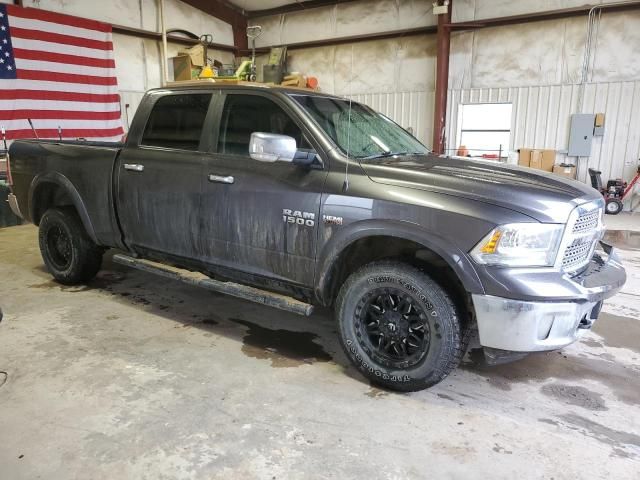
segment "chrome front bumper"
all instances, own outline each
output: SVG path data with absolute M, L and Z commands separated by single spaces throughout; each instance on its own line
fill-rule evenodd
M 603 300 L 612 296 L 622 287 L 626 280 L 626 273 L 612 247 L 602 244 L 604 251 L 594 256 L 586 271 L 574 278 L 562 277 L 561 282 L 573 282 L 581 293 L 580 297 L 570 301 L 523 301 L 486 295 L 472 295 L 478 327 L 480 343 L 484 347 L 517 352 L 529 352 L 559 349 L 576 341 L 586 330 L 590 329 L 600 312 Z
M 17 197 L 13 194 L 10 193 L 7 200 L 9 204 L 10 208 L 14 214 L 20 218 L 24 218 L 21 212 L 18 204 Z

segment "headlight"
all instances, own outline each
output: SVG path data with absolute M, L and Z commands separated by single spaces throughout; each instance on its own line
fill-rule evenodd
M 471 254 L 475 261 L 481 264 L 520 267 L 538 267 L 554 265 L 565 226 L 561 224 L 521 223 L 501 225 L 495 228 L 474 247 Z

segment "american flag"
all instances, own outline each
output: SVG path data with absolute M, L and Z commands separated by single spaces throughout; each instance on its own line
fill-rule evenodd
M 73 139 L 80 137 L 88 139 L 119 140 L 123 133 L 113 51 L 111 26 L 103 23 L 33 8 L 26 8 L 0 3 L 0 126 L 6 129 L 7 139 L 29 138 L 34 136 L 27 119 L 31 119 L 40 138 L 58 138 L 58 128 L 62 129 L 62 137 Z

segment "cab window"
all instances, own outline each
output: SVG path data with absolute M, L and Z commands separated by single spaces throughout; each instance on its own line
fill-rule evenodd
M 218 146 L 218 153 L 248 156 L 251 133 L 258 132 L 271 133 L 285 135 L 292 137 L 296 140 L 299 149 L 311 149 L 310 144 L 306 140 L 301 130 L 286 112 L 273 101 L 261 96 L 253 95 L 229 94 L 226 98 L 221 119 Z
M 141 145 L 147 146 L 195 151 L 199 148 L 200 139 L 212 94 L 174 94 L 159 98 L 153 107 L 142 137 Z

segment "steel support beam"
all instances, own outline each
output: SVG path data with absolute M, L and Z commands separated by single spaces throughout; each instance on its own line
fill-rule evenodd
M 435 154 L 445 154 L 445 140 L 446 112 L 448 88 L 450 47 L 451 39 L 451 13 L 453 0 L 449 0 L 447 13 L 438 15 L 437 39 L 436 80 L 433 131 L 433 143 L 432 148 Z M 443 4 L 443 0 L 439 0 L 438 4 Z
M 241 16 L 236 19 L 232 26 L 234 45 L 238 50 L 244 50 L 248 49 L 247 24 L 247 16 Z
M 246 35 L 247 21 L 247 17 L 244 11 L 224 0 L 182 0 L 186 3 L 204 12 L 229 24 L 232 26 L 234 42 L 236 49 L 244 50 L 248 48 L 248 40 Z M 198 32 L 202 35 L 210 32 Z

